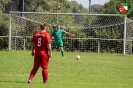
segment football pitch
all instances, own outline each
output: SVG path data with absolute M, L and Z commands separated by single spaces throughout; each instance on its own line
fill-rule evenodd
M 29 75 L 33 65 L 33 58 L 31 55 L 30 51 L 0 51 L 0 88 L 132 88 L 133 86 L 133 57 L 132 55 L 128 55 L 112 54 L 104 54 L 90 53 L 70 52 L 65 52 L 65 57 L 67 58 L 62 58 L 60 52 L 53 52 L 53 56 L 50 60 L 49 67 L 49 83 L 47 84 L 43 84 L 42 82 L 41 67 L 38 71 L 36 75 L 31 84 L 27 83 Z M 80 55 L 82 59 L 78 60 L 75 60 L 75 55 Z

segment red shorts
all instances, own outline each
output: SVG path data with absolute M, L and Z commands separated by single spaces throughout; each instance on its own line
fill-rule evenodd
M 35 68 L 39 68 L 40 66 L 44 69 L 47 69 L 48 68 L 49 60 L 49 56 L 47 55 L 35 55 L 34 58 L 34 66 Z

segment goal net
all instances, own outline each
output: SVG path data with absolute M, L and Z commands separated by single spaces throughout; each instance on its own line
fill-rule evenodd
M 63 35 L 63 37 L 64 47 L 65 51 L 75 52 L 73 51 L 84 52 L 89 52 L 108 53 L 121 53 L 132 54 L 132 40 L 133 26 L 131 25 L 133 21 L 127 18 L 125 21 L 127 25 L 126 26 L 126 31 L 124 31 L 125 23 L 124 25 L 124 20 L 125 18 L 115 14 L 89 14 L 69 13 L 51 13 L 33 12 L 10 12 L 10 20 L 9 39 L 9 49 L 16 50 L 30 50 L 31 48 L 31 39 L 34 32 L 39 31 L 40 23 L 46 22 L 45 23 L 49 24 L 48 28 L 48 32 L 51 34 L 53 30 L 52 26 L 57 25 L 55 24 L 60 24 L 62 29 L 69 32 L 73 33 L 77 36 L 73 37 L 68 35 Z M 54 40 L 52 43 L 53 50 L 55 50 Z

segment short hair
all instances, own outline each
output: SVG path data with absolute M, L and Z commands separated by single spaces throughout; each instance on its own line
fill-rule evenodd
M 48 25 L 46 23 L 42 23 L 40 26 L 41 31 L 42 30 L 46 28 L 45 27 Z

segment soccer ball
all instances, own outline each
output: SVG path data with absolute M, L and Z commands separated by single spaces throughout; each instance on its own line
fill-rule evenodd
M 80 56 L 78 55 L 76 55 L 76 60 L 79 60 L 80 58 Z

